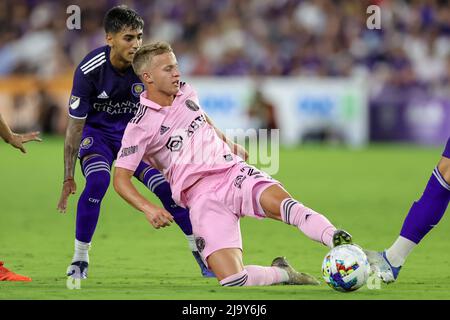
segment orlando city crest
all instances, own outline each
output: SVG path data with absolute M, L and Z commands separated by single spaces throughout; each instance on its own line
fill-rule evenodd
M 132 93 L 135 97 L 139 97 L 140 95 L 144 90 L 144 85 L 141 83 L 134 83 L 131 88 Z
M 93 145 L 94 139 L 91 137 L 87 137 L 83 139 L 80 146 L 81 149 L 88 149 Z

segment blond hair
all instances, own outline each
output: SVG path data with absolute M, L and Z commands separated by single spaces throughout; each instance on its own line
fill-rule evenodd
M 140 77 L 144 71 L 150 64 L 153 57 L 159 55 L 166 53 L 171 53 L 173 51 L 170 45 L 167 42 L 159 41 L 158 42 L 154 42 L 143 46 L 137 51 L 133 59 L 132 66 L 135 73 Z

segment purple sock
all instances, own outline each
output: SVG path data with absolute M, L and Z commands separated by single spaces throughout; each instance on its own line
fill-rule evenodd
M 100 210 L 101 202 L 109 186 L 110 180 L 110 165 L 104 157 L 100 156 L 95 156 L 83 162 L 82 166 L 86 181 L 85 187 L 79 199 L 78 203 L 76 223 L 76 239 L 80 241 L 88 243 L 91 242 L 98 220 Z
M 444 179 L 436 166 L 422 196 L 418 201 L 414 202 L 404 222 L 400 235 L 418 244 L 423 238 L 440 220 L 444 214 L 448 205 L 450 198 L 450 186 Z
M 188 210 L 175 204 L 174 200 L 172 198 L 172 194 L 169 183 L 165 179 L 159 171 L 141 162 L 135 172 L 135 176 L 142 182 L 158 197 L 166 210 L 170 212 L 178 226 L 179 226 L 185 235 L 192 235 L 192 227 Z

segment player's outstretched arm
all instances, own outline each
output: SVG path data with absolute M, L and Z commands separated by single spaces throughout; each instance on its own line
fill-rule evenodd
M 126 201 L 136 209 L 144 213 L 150 224 L 157 229 L 168 226 L 173 222 L 173 218 L 169 212 L 151 203 L 141 195 L 131 182 L 134 172 L 124 168 L 116 167 L 115 169 L 113 181 L 114 187 L 117 193 Z
M 6 143 L 8 143 L 14 147 L 20 150 L 24 153 L 26 153 L 26 149 L 24 148 L 23 144 L 31 141 L 36 141 L 40 142 L 42 141 L 39 136 L 39 132 L 32 132 L 24 134 L 17 134 L 11 131 L 11 130 L 4 120 L 0 113 L 0 137 L 2 137 Z
M 65 141 L 64 148 L 64 177 L 63 186 L 60 198 L 58 205 L 58 210 L 62 213 L 66 213 L 67 204 L 67 200 L 70 194 L 74 194 L 76 191 L 76 184 L 74 180 L 75 167 L 83 130 L 85 122 L 85 119 L 77 119 L 69 117 L 68 125 L 66 131 Z
M 244 147 L 240 145 L 235 143 L 227 138 L 225 134 L 213 124 L 212 120 L 205 114 L 205 116 L 208 123 L 213 127 L 220 139 L 227 143 L 230 148 L 235 155 L 237 155 L 246 161 L 247 161 L 248 157 L 248 153 Z

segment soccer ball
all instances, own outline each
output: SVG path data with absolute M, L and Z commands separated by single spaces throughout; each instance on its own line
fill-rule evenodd
M 338 291 L 347 292 L 356 290 L 363 286 L 368 281 L 370 270 L 370 266 L 366 255 L 361 248 L 355 245 L 346 244 L 338 246 L 330 250 L 325 257 L 322 264 L 322 274 L 325 281 L 329 286 Z

